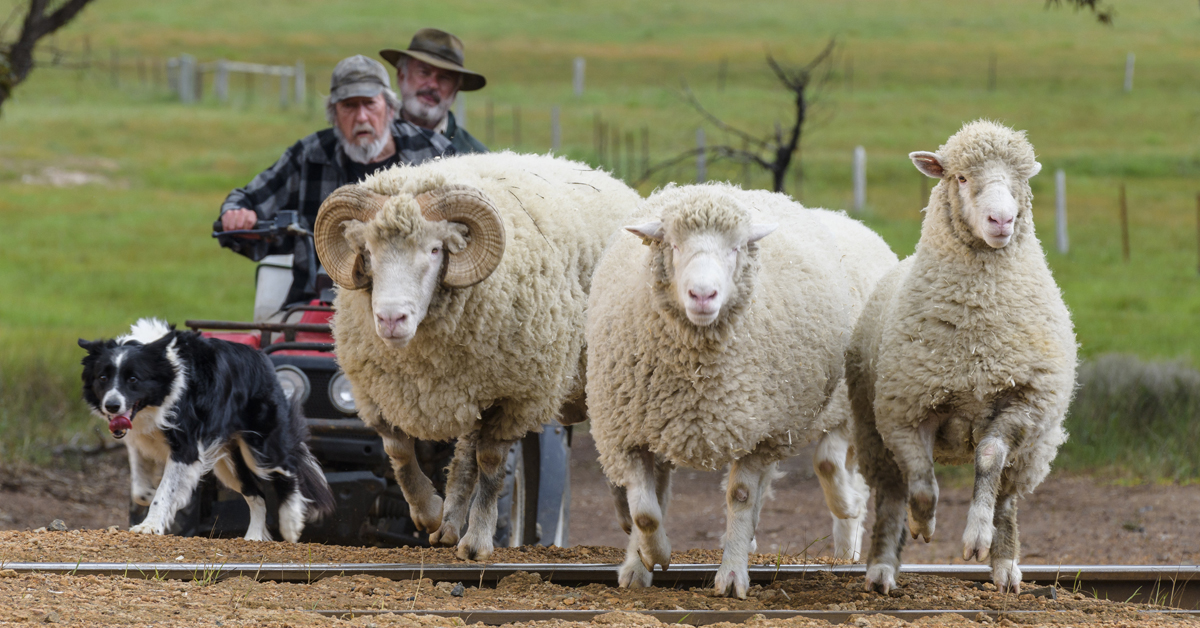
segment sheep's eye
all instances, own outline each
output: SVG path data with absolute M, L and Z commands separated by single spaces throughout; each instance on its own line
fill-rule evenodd
M 431 251 L 431 255 L 435 256 L 439 255 L 441 251 L 440 247 L 434 247 Z
M 962 175 L 958 175 L 957 179 L 960 183 L 964 183 L 967 181 L 966 177 Z

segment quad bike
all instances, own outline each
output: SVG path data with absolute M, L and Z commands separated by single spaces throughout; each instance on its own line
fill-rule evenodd
M 427 535 L 416 530 L 378 434 L 357 418 L 350 382 L 337 365 L 330 325 L 333 284 L 320 268 L 316 271 L 319 300 L 280 309 L 292 280 L 291 256 L 269 256 L 258 263 L 254 322 L 188 320 L 185 325 L 210 337 L 246 344 L 264 352 L 272 362 L 287 397 L 300 399 L 310 434 L 309 447 L 322 466 L 337 503 L 334 515 L 306 525 L 300 541 L 350 545 L 428 545 Z M 508 457 L 505 487 L 501 497 L 495 544 L 499 547 L 533 544 L 564 546 L 568 545 L 570 490 L 570 428 L 551 423 L 539 434 L 530 434 L 513 446 Z M 171 532 L 180 535 L 241 536 L 249 525 L 249 511 L 243 498 L 209 477 L 202 482 L 192 503 L 178 514 Z M 296 211 L 280 211 L 273 222 L 260 222 L 251 230 L 223 232 L 219 221 L 214 224 L 214 238 L 255 237 L 277 242 L 285 238 L 312 238 Z M 419 465 L 440 491 L 444 490 L 445 470 L 453 455 L 453 443 L 417 441 Z M 261 484 L 268 497 L 268 524 L 277 539 L 276 502 L 268 482 Z M 147 508 L 134 504 L 131 508 L 131 525 L 145 517 Z

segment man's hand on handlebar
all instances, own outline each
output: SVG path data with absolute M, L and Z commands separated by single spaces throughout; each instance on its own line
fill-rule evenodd
M 249 209 L 241 208 L 227 211 L 221 215 L 221 220 L 223 231 L 229 231 L 254 229 L 258 220 L 257 213 Z

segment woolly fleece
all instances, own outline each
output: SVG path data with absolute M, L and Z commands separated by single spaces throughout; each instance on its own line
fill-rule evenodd
M 1073 392 L 1076 363 L 1076 342 L 1070 317 L 1035 234 L 1028 177 L 1035 171 L 1033 148 L 1022 133 L 988 121 L 969 122 L 937 151 L 946 173 L 932 192 L 915 254 L 898 265 L 878 285 L 858 323 L 847 356 L 847 375 L 855 417 L 855 438 L 864 475 L 869 479 L 881 469 L 892 468 L 880 446 L 891 441 L 899 425 L 913 427 L 934 415 L 945 419 L 934 443 L 934 459 L 947 464 L 973 463 L 976 440 L 1001 405 L 1018 404 L 1024 408 L 1016 428 L 1019 435 L 1004 474 L 1020 496 L 1032 490 L 1046 477 L 1058 448 L 1067 439 L 1062 423 Z M 1013 190 L 1019 209 L 1012 241 L 1002 249 L 991 249 L 971 232 L 961 217 L 962 201 L 957 192 L 956 175 L 976 173 L 997 159 L 1015 174 Z
M 589 302 L 587 397 L 592 430 L 605 473 L 615 484 L 628 485 L 625 451 L 642 445 L 677 465 L 715 470 L 755 450 L 777 461 L 846 419 L 845 413 L 821 414 L 843 374 L 843 354 L 853 323 L 875 280 L 897 259 L 876 233 L 841 213 L 805 209 L 784 195 L 711 184 L 663 189 L 647 199 L 637 222 L 661 216 L 666 234 L 665 242 L 643 245 L 639 238 L 623 230 L 600 263 Z M 696 328 L 672 298 L 670 243 L 688 234 L 710 230 L 746 234 L 752 223 L 779 223 L 779 228 L 767 237 L 741 249 L 736 290 L 712 326 Z
M 338 290 L 333 327 L 339 362 L 351 382 L 363 421 L 372 426 L 384 421 L 421 440 L 448 440 L 480 428 L 497 440 L 515 440 L 555 419 L 565 400 L 582 393 L 584 317 L 592 272 L 614 230 L 626 222 L 640 200 L 636 192 L 602 171 L 561 158 L 505 152 L 457 156 L 412 167 L 396 167 L 367 178 L 363 184 L 374 192 L 395 197 L 369 225 L 391 231 L 394 238 L 408 237 L 414 229 L 427 228 L 412 197 L 447 184 L 466 184 L 480 189 L 493 201 L 505 224 L 507 249 L 497 269 L 483 282 L 461 290 L 439 286 L 413 340 L 403 349 L 393 348 L 375 334 L 370 290 Z M 503 411 L 496 420 L 480 425 L 480 412 L 495 405 Z

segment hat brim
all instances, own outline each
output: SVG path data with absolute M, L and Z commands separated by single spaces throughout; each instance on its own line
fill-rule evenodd
M 420 51 L 387 49 L 379 51 L 380 56 L 398 69 L 403 58 L 407 56 L 417 59 L 435 67 L 460 73 L 463 78 L 459 91 L 474 91 L 483 88 L 486 84 L 486 78 L 481 74 L 468 70 L 463 67 L 435 56 Z
M 353 83 L 340 86 L 336 89 L 332 90 L 329 97 L 330 103 L 335 103 L 349 98 L 358 97 L 365 97 L 372 98 L 378 95 L 384 91 L 386 87 L 375 81 L 360 81 Z

